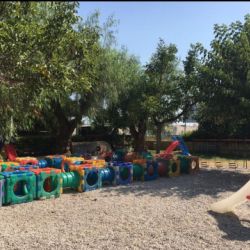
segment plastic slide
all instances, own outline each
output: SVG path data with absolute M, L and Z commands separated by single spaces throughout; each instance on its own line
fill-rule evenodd
M 17 155 L 14 145 L 10 144 L 6 144 L 4 147 L 6 155 L 9 161 L 15 161 L 15 160 L 17 157 Z
M 225 199 L 215 203 L 211 205 L 211 210 L 218 213 L 223 213 L 232 212 L 235 207 L 243 203 L 249 199 L 250 197 L 250 182 L 249 180 L 246 184 L 235 193 L 229 197 Z
M 164 158 L 166 159 L 170 157 L 174 149 L 179 145 L 179 141 L 173 141 L 165 150 L 163 153 L 157 154 L 154 156 L 157 158 Z
M 173 141 L 166 149 L 163 154 L 165 155 L 166 154 L 171 154 L 175 148 L 179 145 L 179 141 Z
M 177 136 L 172 136 L 172 139 L 175 141 L 179 141 L 179 146 L 182 151 L 182 154 L 185 155 L 191 155 L 182 137 L 180 136 L 175 135 Z

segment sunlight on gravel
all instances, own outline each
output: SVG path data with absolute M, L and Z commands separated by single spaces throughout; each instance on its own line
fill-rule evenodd
M 219 215 L 208 211 L 212 203 L 230 195 L 237 190 L 249 180 L 249 173 L 241 171 L 209 169 L 203 169 L 196 175 L 185 175 L 173 178 L 164 178 L 149 182 L 136 182 L 128 186 L 106 187 L 92 192 L 80 193 L 71 192 L 64 194 L 59 198 L 5 207 L 0 208 L 0 249 L 105 249 L 226 249 L 250 249 L 250 203 L 246 203 L 235 209 L 235 214 Z

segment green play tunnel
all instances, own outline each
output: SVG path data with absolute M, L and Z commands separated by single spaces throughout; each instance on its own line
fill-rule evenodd
M 78 173 L 79 172 L 72 171 L 74 172 L 66 172 L 62 173 L 62 175 L 63 185 L 62 183 L 63 188 L 77 188 L 79 184 L 79 178 L 80 180 L 79 176 L 80 177 Z
M 177 157 L 180 161 L 180 172 L 182 173 L 189 174 L 190 170 L 191 158 L 187 157 L 189 156 L 181 155 L 177 155 Z
M 138 164 L 133 164 L 133 176 L 134 180 L 138 180 L 142 178 L 144 174 L 144 170 L 143 166 L 142 166 Z

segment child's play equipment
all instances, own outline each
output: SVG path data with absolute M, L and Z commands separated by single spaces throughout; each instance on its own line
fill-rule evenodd
M 34 173 L 26 171 L 17 171 L 13 172 L 4 172 L 0 174 L 4 177 L 4 189 L 3 187 L 4 193 L 3 204 L 15 204 L 27 202 L 32 201 L 35 197 L 35 184 L 36 182 Z
M 144 180 L 146 181 L 153 180 L 157 179 L 158 175 L 158 165 L 157 161 L 153 160 L 141 159 L 137 159 L 133 161 L 135 171 L 134 176 L 134 178 L 137 180 Z
M 177 141 L 179 142 L 179 146 L 182 151 L 182 154 L 185 155 L 190 155 L 190 153 L 182 137 L 177 135 L 173 135 L 175 136 L 172 136 L 173 141 Z
M 52 197 L 56 198 L 60 196 L 62 184 L 61 175 L 61 170 L 57 169 L 49 168 L 43 168 L 39 169 L 30 169 L 30 171 L 34 173 L 36 176 L 36 198 L 39 199 L 47 199 Z
M 103 159 L 86 159 L 80 156 L 76 157 L 63 155 L 49 155 L 42 159 L 37 159 L 33 157 L 17 157 L 15 149 L 13 145 L 6 145 L 5 147 L 9 161 L 5 162 L 0 162 L 0 205 L 15 204 L 32 201 L 35 199 L 41 199 L 56 198 L 68 189 L 80 192 L 84 192 L 94 190 L 100 188 L 105 185 L 127 185 L 132 183 L 132 181 L 151 181 L 161 177 L 174 177 L 183 174 L 190 174 L 199 170 L 199 157 L 191 156 L 182 138 L 174 135 L 173 141 L 162 154 L 159 154 L 154 157 L 151 153 L 145 151 L 138 153 L 132 152 L 125 154 L 126 151 L 122 149 L 116 151 L 112 159 L 105 160 Z M 173 151 L 179 146 L 182 153 L 177 154 Z M 249 189 L 248 194 L 244 196 L 246 200 L 250 198 Z
M 102 185 L 109 184 L 107 185 L 112 185 L 116 184 L 115 179 L 116 181 L 115 176 L 116 178 L 116 172 L 114 167 L 108 166 L 108 167 L 100 169 L 100 172 Z
M 6 155 L 8 159 L 8 160 L 20 163 L 21 165 L 34 164 L 32 165 L 38 164 L 38 162 L 37 158 L 33 157 L 18 157 L 15 149 L 14 145 L 10 144 L 6 144 L 4 147 Z
M 218 213 L 223 213 L 232 212 L 235 207 L 243 203 L 249 199 L 250 199 L 250 181 L 248 181 L 245 185 L 232 195 L 231 196 L 227 198 L 217 202 L 211 205 L 211 210 Z
M 37 165 L 18 165 L 20 166 L 15 166 L 11 167 L 11 169 L 5 171 L 12 172 L 10 171 L 21 170 L 25 171 L 23 170 L 28 171 L 33 169 L 37 169 L 40 167 Z
M 69 164 L 69 170 L 78 172 L 80 179 L 78 189 L 79 192 L 89 191 L 97 189 L 101 187 L 101 176 L 100 171 L 99 169 L 94 167 L 90 168 L 89 169 L 87 165 L 75 165 L 71 164 L 70 166 Z
M 179 176 L 181 172 L 180 167 L 180 160 L 178 159 L 170 159 L 169 169 L 168 176 L 170 177 L 174 177 Z
M 100 168 L 102 168 L 106 166 L 106 164 L 105 160 L 101 159 L 92 159 L 90 160 L 84 160 L 84 163 L 93 165 L 94 166 Z
M 44 168 L 48 167 L 48 164 L 46 160 L 44 159 L 38 161 L 38 165 L 40 168 Z
M 160 159 L 157 159 L 158 163 L 158 175 L 161 177 L 166 177 L 170 176 L 167 174 L 169 173 L 170 161 L 166 159 L 162 158 L 158 158 Z
M 4 176 L 0 175 L 0 206 L 1 208 L 4 196 Z
M 167 148 L 164 153 L 167 155 L 172 154 L 173 150 L 178 146 L 179 146 L 180 142 L 179 144 L 179 141 L 173 141 Z
M 126 185 L 131 183 L 133 179 L 133 165 L 132 163 L 122 162 L 110 162 L 110 166 L 114 168 L 115 172 L 115 183 L 118 185 Z
M 62 185 L 61 194 L 63 189 L 68 189 L 77 190 L 80 184 L 80 177 L 81 179 L 79 172 L 75 171 L 70 171 L 72 172 L 65 172 L 61 174 L 62 178 Z
M 47 166 L 49 167 L 58 168 L 56 169 L 61 169 L 62 165 L 62 162 L 65 157 L 66 159 L 66 156 L 62 155 L 49 155 L 45 157 L 45 161 L 47 162 Z
M 89 191 L 97 189 L 101 187 L 101 177 L 99 169 L 92 167 L 94 168 L 83 168 L 84 174 L 84 181 L 82 186 L 82 190 L 85 191 Z
M 159 176 L 167 176 L 171 177 L 174 176 L 178 176 L 181 174 L 191 174 L 196 173 L 199 169 L 199 158 L 191 155 L 182 137 L 180 136 L 176 135 L 172 136 L 173 141 L 166 149 L 163 153 L 155 155 L 156 158 L 158 162 L 158 172 Z M 181 154 L 176 154 L 174 151 L 178 146 L 181 150 Z
M 133 180 L 142 181 L 144 181 L 144 166 L 141 164 L 137 163 L 133 163 Z
M 177 157 L 180 161 L 180 173 L 191 174 L 192 174 L 198 171 L 199 169 L 199 158 L 195 156 L 177 155 Z
M 11 170 L 13 167 L 21 165 L 19 163 L 15 162 L 0 162 L 0 167 L 2 172 L 7 170 Z
M 69 166 L 73 164 L 76 165 L 81 165 L 85 163 L 85 159 L 82 157 L 67 157 L 65 158 L 64 158 L 61 164 L 61 168 L 62 172 L 68 172 L 70 171 L 70 167 Z
M 157 161 L 153 160 L 147 160 L 146 163 L 146 169 L 145 167 L 146 172 L 144 176 L 144 180 L 147 181 L 154 180 L 158 178 L 158 165 Z

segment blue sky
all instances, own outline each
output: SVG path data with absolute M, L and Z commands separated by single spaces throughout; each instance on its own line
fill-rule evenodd
M 97 10 L 101 12 L 100 21 L 104 22 L 108 16 L 113 14 L 115 18 L 119 20 L 117 37 L 118 47 L 126 46 L 129 52 L 138 56 L 143 64 L 149 61 L 150 57 L 156 48 L 159 38 L 163 38 L 168 43 L 176 43 L 178 50 L 178 56 L 184 61 L 191 43 L 201 42 L 207 49 L 213 37 L 213 24 L 229 24 L 237 20 L 243 21 L 246 14 L 250 12 L 250 2 L 160 2 L 118 2 L 98 1 L 96 2 L 80 2 L 79 13 L 83 18 Z

